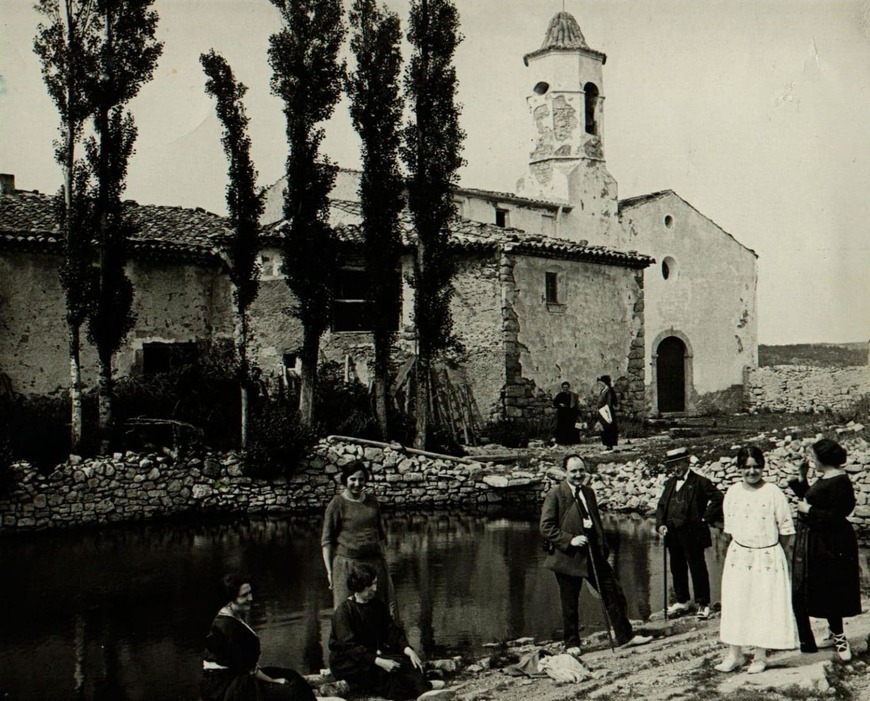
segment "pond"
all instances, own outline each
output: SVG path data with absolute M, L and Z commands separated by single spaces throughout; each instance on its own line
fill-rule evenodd
M 0 699 L 87 699 L 113 701 L 197 700 L 203 637 L 218 607 L 216 583 L 225 571 L 239 570 L 251 575 L 254 585 L 253 627 L 261 634 L 265 663 L 294 667 L 303 673 L 318 672 L 326 663 L 331 601 L 319 548 L 319 518 L 293 519 L 275 517 L 200 524 L 161 523 L 0 538 L 0 560 L 3 564 L 0 593 L 5 609 L 0 634 Z M 542 567 L 543 554 L 535 516 L 431 512 L 422 514 L 388 514 L 389 558 L 403 620 L 412 644 L 431 658 L 454 653 L 484 654 L 483 644 L 528 636 L 541 640 L 561 637 L 557 586 L 552 573 Z M 662 606 L 662 548 L 647 518 L 609 515 L 606 520 L 617 575 L 628 597 L 630 618 L 643 619 Z M 587 633 L 603 629 L 600 603 L 584 591 L 581 614 Z M 714 601 L 718 596 L 725 542 L 718 537 L 708 553 Z

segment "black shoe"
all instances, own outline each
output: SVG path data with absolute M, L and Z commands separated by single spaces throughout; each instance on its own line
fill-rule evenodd
M 818 652 L 818 648 L 815 643 L 809 644 L 805 643 L 801 643 L 800 647 L 801 653 L 814 653 Z

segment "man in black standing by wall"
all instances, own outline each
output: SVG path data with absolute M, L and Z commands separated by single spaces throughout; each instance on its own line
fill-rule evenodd
M 635 635 L 627 617 L 625 596 L 607 560 L 608 550 L 594 491 L 587 484 L 594 473 L 594 468 L 586 465 L 580 456 L 568 454 L 562 461 L 566 479 L 547 494 L 541 511 L 540 532 L 547 543 L 551 544 L 544 566 L 554 571 L 559 586 L 563 625 L 563 639 L 566 650 L 579 646 L 579 623 L 578 600 L 584 579 L 599 592 L 605 604 L 610 621 L 618 645 L 641 645 L 649 642 L 651 637 Z
M 668 615 L 678 615 L 690 610 L 689 571 L 691 575 L 699 619 L 709 618 L 710 590 L 709 576 L 705 558 L 705 549 L 713 545 L 708 525 L 719 524 L 723 521 L 722 505 L 724 497 L 710 480 L 690 470 L 690 456 L 686 448 L 678 448 L 667 452 L 664 465 L 672 470 L 672 475 L 665 483 L 663 492 L 657 507 L 655 528 L 657 533 L 663 537 L 670 557 L 670 565 L 676 602 L 668 608 Z

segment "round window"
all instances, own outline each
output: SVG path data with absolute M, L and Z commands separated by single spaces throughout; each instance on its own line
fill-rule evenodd
M 676 275 L 677 269 L 676 261 L 672 257 L 668 256 L 662 260 L 661 269 L 662 276 L 664 280 L 672 279 Z
M 543 95 L 548 92 L 550 86 L 547 82 L 541 81 L 534 86 L 533 91 L 539 95 Z
M 672 228 L 674 221 L 673 216 L 669 214 L 667 215 L 666 215 L 664 219 L 664 223 L 667 228 Z

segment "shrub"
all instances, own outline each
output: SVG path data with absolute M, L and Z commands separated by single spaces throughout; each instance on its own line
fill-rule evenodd
M 319 364 L 315 400 L 315 414 L 318 431 L 321 435 L 334 434 L 380 440 L 379 430 L 371 406 L 371 401 L 368 388 L 357 380 L 345 383 L 342 365 L 333 361 L 328 361 Z
M 252 411 L 249 427 L 249 441 L 245 464 L 247 475 L 255 478 L 270 479 L 291 476 L 300 462 L 317 440 L 316 433 L 300 423 L 296 409 L 291 406 L 289 402 L 272 400 L 260 402 Z

